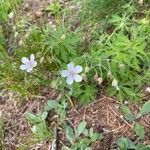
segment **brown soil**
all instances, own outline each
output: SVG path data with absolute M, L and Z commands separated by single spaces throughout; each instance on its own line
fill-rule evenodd
M 101 97 L 97 100 L 88 105 L 81 108 L 74 107 L 68 111 L 67 117 L 72 123 L 75 128 L 84 118 L 88 124 L 88 128 L 93 127 L 95 131 L 104 135 L 103 140 L 98 141 L 92 145 L 92 150 L 110 150 L 117 149 L 117 145 L 115 143 L 118 138 L 122 136 L 130 138 L 135 144 L 137 138 L 133 130 L 134 123 L 130 123 L 125 120 L 122 115 L 119 108 L 120 104 L 116 99 L 101 95 Z M 42 91 L 42 98 L 34 98 L 29 101 L 23 101 L 20 103 L 16 103 L 15 99 L 11 95 L 13 93 L 7 93 L 7 97 L 1 97 L 0 106 L 5 125 L 5 135 L 4 144 L 6 150 L 17 150 L 18 146 L 26 144 L 29 145 L 32 140 L 31 126 L 28 123 L 25 116 L 27 112 L 41 112 L 43 109 L 46 103 L 49 99 L 57 99 L 61 98 L 52 90 L 44 89 Z M 145 132 L 145 139 L 141 142 L 146 144 L 150 144 L 150 116 L 147 115 L 141 118 L 140 123 L 144 126 Z M 30 150 L 49 150 L 51 146 L 51 141 L 42 141 L 44 142 L 33 144 L 33 142 L 31 147 L 30 145 Z M 140 106 L 134 104 L 129 106 L 135 114 L 139 111 Z M 65 143 L 65 139 L 61 134 L 58 139 L 58 143 L 62 142 Z M 51 112 L 50 116 L 53 117 Z M 60 148 L 57 149 L 60 150 Z
M 87 122 L 89 127 L 93 127 L 97 132 L 105 134 L 104 135 L 104 139 L 100 141 L 93 144 L 93 150 L 111 150 L 117 147 L 115 143 L 118 138 L 123 136 L 126 137 L 130 138 L 133 142 L 135 142 L 137 137 L 136 136 L 133 130 L 134 123 L 129 123 L 124 119 L 119 107 L 120 107 L 118 100 L 103 95 L 102 97 L 89 105 L 79 109 L 78 110 L 73 108 L 73 109 L 69 111 L 69 115 L 68 116 L 72 122 L 75 126 L 81 121 L 82 121 L 84 117 Z M 150 144 L 150 116 L 144 116 L 140 121 L 143 126 L 144 126 L 146 134 L 147 135 L 143 141 L 143 143 L 148 144 Z M 137 105 L 131 105 L 129 106 L 135 113 L 139 111 L 139 106 Z

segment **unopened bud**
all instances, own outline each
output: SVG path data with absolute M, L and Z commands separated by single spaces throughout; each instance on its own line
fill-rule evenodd
M 19 34 L 20 33 L 16 32 L 15 31 L 14 38 L 17 38 Z
M 98 75 L 96 73 L 93 78 L 93 79 L 96 83 L 98 79 Z
M 85 73 L 81 73 L 83 74 L 80 76 L 82 76 L 84 81 L 87 82 L 87 77 Z
M 61 37 L 61 38 L 63 41 L 66 37 L 64 33 Z
M 100 84 L 104 81 L 103 80 L 100 76 L 97 80 L 99 85 L 102 85 Z
M 144 90 L 148 93 L 150 93 L 150 87 L 148 87 Z
M 110 71 L 108 71 L 107 76 L 110 78 L 112 78 L 112 75 Z
M 87 65 L 85 68 L 85 73 L 88 73 L 90 69 Z
M 13 20 L 14 16 L 14 12 L 11 12 L 11 14 L 10 12 L 8 16 L 10 20 Z

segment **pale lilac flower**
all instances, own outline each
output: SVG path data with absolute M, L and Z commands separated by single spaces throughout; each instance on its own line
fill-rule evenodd
M 26 70 L 27 72 L 31 72 L 33 69 L 37 64 L 36 60 L 35 62 L 35 57 L 33 53 L 32 55 L 31 53 L 30 58 L 23 57 L 21 61 L 22 61 L 22 65 L 21 63 L 20 68 L 22 70 Z
M 74 66 L 74 64 L 73 63 L 69 63 L 67 66 L 67 70 L 62 70 L 61 75 L 62 77 L 66 77 L 67 78 L 66 81 L 68 85 L 74 84 L 73 83 L 74 79 L 76 82 L 81 82 L 82 80 L 82 76 L 78 75 L 78 73 L 82 72 L 82 66 L 76 65 L 78 66 Z

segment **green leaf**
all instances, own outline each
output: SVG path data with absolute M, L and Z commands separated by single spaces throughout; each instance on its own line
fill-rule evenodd
M 90 136 L 90 140 L 93 142 L 97 141 L 98 139 L 102 139 L 104 137 L 100 134 L 95 132 L 96 133 L 92 133 L 94 134 Z M 101 135 L 101 136 L 100 137 L 100 135 Z
M 134 132 L 135 130 L 136 134 L 140 139 L 144 139 L 144 137 L 145 133 L 144 128 L 140 123 L 136 123 L 134 127 Z
M 125 105 L 123 105 L 120 107 L 123 114 L 126 120 L 131 121 L 135 120 L 134 119 L 134 116 L 131 111 L 129 107 Z
M 143 115 L 149 114 L 150 112 L 150 101 L 149 101 L 145 103 L 142 107 L 140 111 L 141 112 L 137 114 L 136 118 L 139 118 Z
M 80 95 L 80 98 L 79 96 L 81 104 L 85 105 L 86 104 L 94 100 L 95 98 L 96 93 L 97 91 L 95 86 L 93 85 L 85 85 L 85 89 L 83 91 L 82 95 Z
M 87 123 L 85 122 L 87 121 L 82 121 L 77 127 L 76 133 L 76 137 L 79 137 L 82 132 L 83 134 L 83 132 L 86 128 Z
M 150 112 L 150 101 L 149 101 L 145 103 L 141 109 L 140 114 L 145 115 L 145 114 L 149 114 Z
M 84 149 L 86 150 L 92 150 L 92 148 L 91 147 L 87 147 L 87 148 Z
M 40 123 L 42 121 L 40 117 L 37 116 L 32 113 L 31 114 L 30 112 L 26 114 L 27 119 L 32 123 Z
M 48 111 L 53 110 L 51 109 L 56 109 L 59 105 L 59 103 L 58 102 L 54 100 L 50 100 L 49 102 L 48 100 L 46 107 L 45 105 L 45 110 Z
M 103 135 L 96 132 L 94 132 L 93 128 L 90 128 L 89 132 L 89 136 L 91 141 L 94 142 L 99 139 L 99 140 L 102 139 L 103 139 Z
M 135 150 L 150 150 L 150 145 L 140 144 L 138 144 L 136 145 L 137 149 Z
M 72 144 L 74 143 L 75 137 L 74 132 L 72 128 L 70 126 L 66 125 L 65 128 L 66 137 L 68 141 Z
M 136 149 L 136 147 L 133 142 L 129 139 L 127 138 L 122 137 L 117 140 L 117 144 L 119 145 L 120 149 L 121 150 L 135 149 Z
M 47 118 L 48 112 L 46 111 L 45 110 L 42 114 L 41 118 L 43 121 Z

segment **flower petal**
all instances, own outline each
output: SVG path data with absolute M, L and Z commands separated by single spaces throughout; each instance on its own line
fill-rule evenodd
M 29 61 L 29 59 L 25 57 L 24 57 L 21 59 L 22 63 L 27 64 Z
M 74 68 L 76 73 L 78 73 L 82 72 L 83 69 L 81 68 L 83 67 L 78 65 Z
M 31 54 L 30 56 L 30 60 L 33 61 L 35 60 L 35 58 L 34 54 Z
M 35 60 L 34 62 L 32 62 L 33 67 L 36 67 L 37 63 Z
M 62 70 L 61 72 L 61 76 L 64 77 L 70 76 L 69 75 L 69 71 L 67 70 Z
M 33 69 L 33 67 L 29 67 L 25 70 L 28 72 L 31 72 Z
M 82 76 L 81 76 L 77 74 L 73 76 L 73 79 L 77 82 L 81 82 L 82 80 Z
M 67 69 L 70 71 L 73 71 L 74 69 L 74 63 L 70 63 L 67 65 Z
M 73 83 L 73 78 L 70 76 L 68 76 L 66 80 L 67 84 L 70 85 Z
M 20 70 L 26 70 L 27 68 L 27 66 L 23 64 L 21 65 L 20 66 Z

